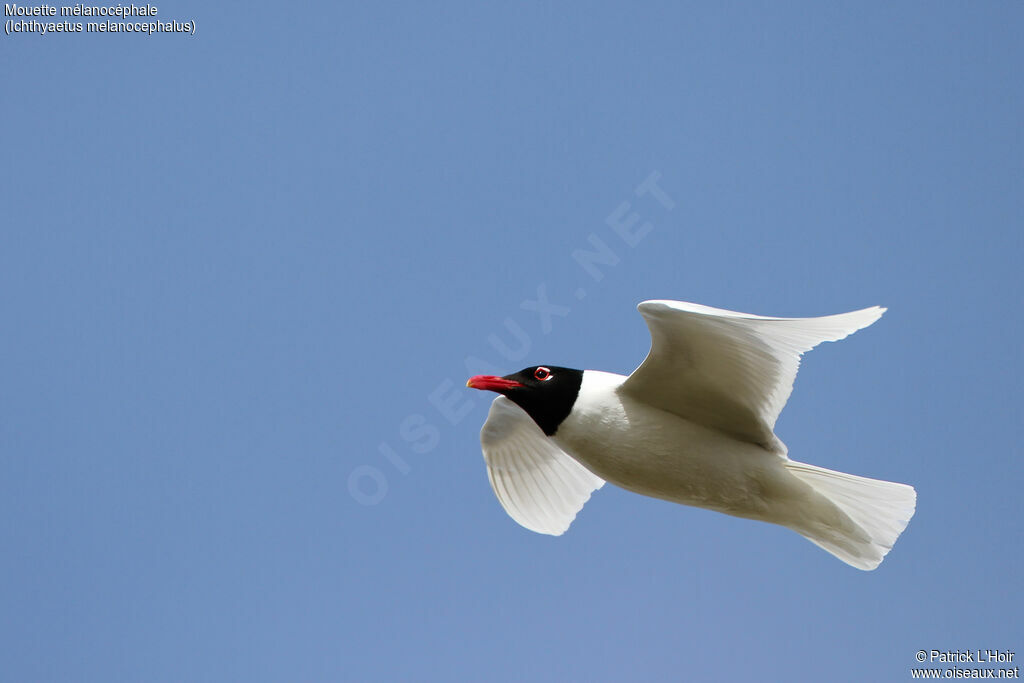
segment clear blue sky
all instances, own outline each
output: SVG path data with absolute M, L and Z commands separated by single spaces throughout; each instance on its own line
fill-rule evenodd
M 0 675 L 3 681 L 659 680 L 908 680 L 917 649 L 1024 649 L 1022 615 L 1021 276 L 1024 185 L 1022 3 L 986 2 L 646 4 L 315 3 L 159 4 L 159 19 L 195 20 L 196 35 L 0 36 L 3 71 L 0 267 Z M 877 572 L 860 573 L 785 530 L 603 488 L 561 539 L 528 533 L 504 514 L 489 487 L 477 440 L 489 397 L 462 387 L 468 372 L 547 363 L 630 373 L 649 345 L 636 302 L 665 297 L 769 315 L 812 316 L 879 304 L 890 310 L 875 326 L 808 354 L 777 431 L 796 460 L 915 485 L 918 515 Z M 624 204 L 652 227 L 629 247 L 606 222 Z M 572 255 L 596 238 L 615 254 L 597 281 Z M 634 191 L 653 172 L 674 206 Z M 546 320 L 528 308 L 540 288 L 561 313 Z

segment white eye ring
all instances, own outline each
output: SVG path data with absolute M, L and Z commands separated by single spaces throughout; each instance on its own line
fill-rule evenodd
M 535 369 L 534 376 L 536 380 L 543 381 L 551 380 L 552 374 L 549 368 L 541 366 Z

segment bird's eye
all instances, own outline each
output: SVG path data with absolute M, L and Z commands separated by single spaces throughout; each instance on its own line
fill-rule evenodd
M 535 379 L 542 381 L 548 380 L 551 376 L 551 372 L 548 368 L 544 367 L 539 367 L 535 369 L 534 375 Z

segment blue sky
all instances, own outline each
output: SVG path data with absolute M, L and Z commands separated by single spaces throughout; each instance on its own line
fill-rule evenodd
M 0 247 L 0 680 L 14 681 L 637 680 L 907 680 L 918 649 L 1022 649 L 1021 275 L 1024 172 L 1021 3 L 986 3 L 628 4 L 329 3 L 159 4 L 159 19 L 195 20 L 196 35 L 4 35 Z M 813 316 L 880 304 L 890 309 L 875 326 L 809 353 L 776 430 L 797 460 L 916 486 L 918 513 L 881 568 L 868 574 L 849 568 L 788 530 L 643 498 L 605 486 L 560 539 L 528 533 L 504 514 L 488 485 L 477 439 L 488 397 L 461 387 L 469 371 L 546 363 L 629 373 L 643 358 L 649 342 L 636 302 L 667 297 L 767 315 Z M 572 254 L 598 244 L 615 254 L 593 277 Z M 633 214 L 650 229 L 631 247 L 608 224 Z M 672 206 L 635 189 L 653 174 Z M 529 307 L 540 291 L 561 313 L 544 318 Z

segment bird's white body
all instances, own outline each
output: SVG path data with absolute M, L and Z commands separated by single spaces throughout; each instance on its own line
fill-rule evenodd
M 737 440 L 728 435 L 647 405 L 618 390 L 627 377 L 611 373 L 589 370 L 584 373 L 583 383 L 574 408 L 552 439 L 560 448 L 602 479 L 633 492 L 682 504 L 707 508 L 732 515 L 774 522 L 780 521 L 783 512 L 776 503 L 791 477 L 784 469 L 784 457 L 769 453 L 761 446 Z
M 520 524 L 539 533 L 559 535 L 567 529 L 592 492 L 607 482 L 646 496 L 786 526 L 851 565 L 868 571 L 878 566 L 914 514 L 917 494 L 911 486 L 842 473 L 792 460 L 774 432 L 775 421 L 790 395 L 802 354 L 822 342 L 839 340 L 877 320 L 885 310 L 877 307 L 821 318 L 770 318 L 661 299 L 639 305 L 650 330 L 653 344 L 646 360 L 629 376 L 591 370 L 583 371 L 571 408 L 552 429 L 546 412 L 541 419 L 546 432 L 519 405 L 501 395 L 493 403 L 480 437 L 493 489 L 508 513 Z M 543 397 L 545 383 L 555 375 L 546 367 L 530 388 L 512 389 Z M 480 378 L 483 387 L 527 387 L 507 378 Z M 535 414 L 544 409 L 527 402 Z

